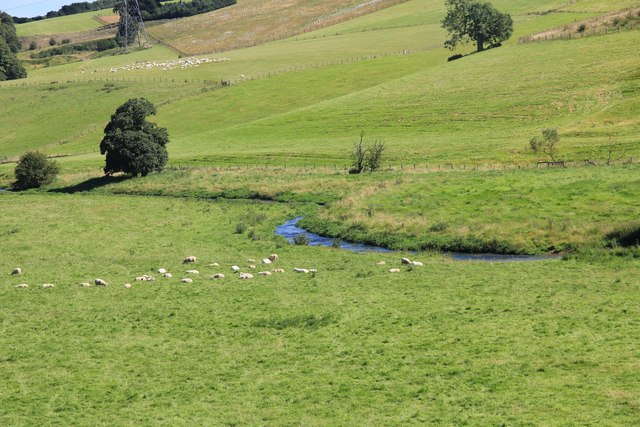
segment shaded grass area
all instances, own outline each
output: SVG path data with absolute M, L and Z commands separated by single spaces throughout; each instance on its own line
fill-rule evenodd
M 638 416 L 637 323 L 640 292 L 637 281 L 639 263 L 610 259 L 604 262 L 555 261 L 521 264 L 458 263 L 438 257 L 424 257 L 425 267 L 392 275 L 374 264 L 380 259 L 399 266 L 398 255 L 360 255 L 328 249 L 290 246 L 278 248 L 268 240 L 253 241 L 230 230 L 249 208 L 264 214 L 264 227 L 288 215 L 283 206 L 183 201 L 138 196 L 0 195 L 0 243 L 4 249 L 0 272 L 23 266 L 23 277 L 1 277 L 0 352 L 0 422 L 9 425 L 30 423 L 125 424 L 246 424 L 309 425 L 527 424 L 588 423 L 606 418 L 611 424 L 632 425 Z M 279 265 L 289 273 L 242 282 L 229 275 L 222 283 L 204 277 L 215 269 L 205 265 L 216 260 L 226 272 L 230 265 L 276 250 L 280 255 Z M 201 273 L 192 285 L 181 285 L 175 279 L 120 287 L 135 275 L 154 272 L 160 265 L 179 275 L 183 255 L 198 255 Z M 99 276 L 110 282 L 108 288 L 80 288 L 77 283 Z M 292 267 L 310 266 L 319 270 L 315 277 L 292 274 Z M 57 285 L 48 291 L 36 287 L 43 280 Z M 24 291 L 12 287 L 18 281 L 33 285 Z M 32 222 L 20 219 L 29 211 Z

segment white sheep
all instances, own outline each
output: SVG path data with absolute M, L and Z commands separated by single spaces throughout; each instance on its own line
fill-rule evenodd
M 401 258 L 402 265 L 403 264 L 411 264 L 411 260 L 407 258 Z
M 164 274 L 167 273 L 167 270 L 163 268 L 161 268 L 156 271 L 160 274 Z
M 412 265 L 417 266 L 423 266 L 425 265 L 421 262 L 417 261 L 413 261 L 412 264 Z
M 132 288 L 132 285 L 128 283 L 126 283 L 125 285 L 124 283 L 124 288 L 128 289 Z
M 242 280 L 253 279 L 253 275 L 249 273 L 243 273 L 241 272 L 239 276 L 240 279 Z
M 87 288 L 92 286 L 91 284 L 87 282 L 84 282 L 79 285 L 82 287 Z
M 279 260 L 279 256 L 276 254 L 272 254 L 267 258 L 272 262 L 274 262 Z
M 56 285 L 49 283 L 45 283 L 41 285 L 41 288 L 46 289 L 52 288 Z
M 163 277 L 168 278 L 172 278 L 172 274 L 170 273 L 165 273 L 164 272 Z
M 215 274 L 210 277 L 213 279 L 223 279 L 225 278 L 224 274 L 218 273 L 219 274 Z
M 270 259 L 266 258 L 261 260 L 262 264 L 270 264 L 272 263 Z
M 102 279 L 96 278 L 94 281 L 95 285 L 98 286 L 107 286 L 107 282 Z
M 21 268 L 18 267 L 13 269 L 11 275 L 18 275 L 22 274 L 22 272 Z
M 255 259 L 247 259 L 247 263 L 250 264 L 254 264 L 256 262 Z
M 279 268 L 271 270 L 275 273 L 284 273 L 285 271 L 284 269 Z
M 199 271 L 197 270 L 186 270 L 185 273 L 188 274 L 199 274 Z
M 189 278 L 184 278 L 180 280 L 182 281 L 180 282 L 185 283 L 193 283 L 193 279 Z
M 387 263 L 383 261 L 379 261 L 381 262 L 376 263 L 376 265 L 381 266 L 387 265 L 385 264 Z
M 309 273 L 309 270 L 300 268 L 294 268 L 294 272 L 298 273 L 302 273 L 306 274 Z
M 399 273 L 400 271 L 400 269 L 394 268 L 387 270 L 391 273 Z
M 28 288 L 28 284 L 24 283 L 16 285 L 16 288 Z
M 184 257 L 183 263 L 196 263 L 197 261 L 197 257 L 195 256 L 189 256 L 185 258 Z
M 232 271 L 237 272 L 241 269 L 236 265 L 233 265 L 231 268 Z
M 266 276 L 270 276 L 273 274 L 269 271 L 261 271 L 257 274 L 261 275 Z

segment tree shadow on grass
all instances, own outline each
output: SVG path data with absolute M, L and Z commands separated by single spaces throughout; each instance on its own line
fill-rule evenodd
M 118 183 L 128 179 L 130 179 L 130 177 L 126 175 L 120 175 L 118 176 L 106 176 L 94 178 L 91 178 L 87 180 L 71 186 L 50 189 L 49 192 L 71 194 L 82 192 L 89 192 L 107 185 Z

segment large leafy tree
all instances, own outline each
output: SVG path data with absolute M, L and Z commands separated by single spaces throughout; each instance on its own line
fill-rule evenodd
M 458 44 L 472 41 L 476 43 L 477 51 L 483 51 L 486 44 L 492 44 L 504 41 L 511 37 L 513 30 L 513 22 L 511 16 L 507 13 L 503 13 L 494 8 L 489 2 L 480 2 L 472 0 L 446 0 L 447 14 L 441 23 L 444 29 L 448 31 L 450 38 L 444 43 L 452 51 Z
M 0 11 L 0 81 L 7 80 L 17 79 L 26 77 L 26 71 L 14 54 L 20 49 L 20 44 L 16 35 L 15 27 L 11 16 L 5 13 Z
M 117 172 L 123 172 L 135 176 L 140 175 L 145 176 L 154 171 L 162 171 L 168 159 L 166 147 L 168 140 L 167 130 L 147 121 L 146 116 L 155 114 L 156 110 L 153 104 L 144 98 L 136 98 L 129 100 L 118 108 L 105 128 L 105 135 L 101 142 L 100 147 L 101 154 L 106 154 L 105 174 L 111 175 Z
M 0 39 L 4 39 L 10 48 L 12 53 L 17 53 L 20 48 L 20 43 L 17 36 L 15 26 L 12 17 L 8 14 L 6 12 L 0 11 Z
M 0 37 L 0 81 L 24 78 L 27 76 L 27 72 L 11 50 L 9 46 L 4 39 Z

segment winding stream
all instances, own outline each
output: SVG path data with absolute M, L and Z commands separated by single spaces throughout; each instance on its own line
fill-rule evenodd
M 453 259 L 460 261 L 506 262 L 523 261 L 540 261 L 552 259 L 560 259 L 559 255 L 511 255 L 458 253 L 454 252 L 446 254 Z M 311 233 L 304 229 L 297 226 L 297 224 L 303 217 L 296 217 L 282 224 L 276 228 L 276 234 L 285 238 L 291 243 L 293 243 L 293 238 L 299 234 L 306 234 L 309 239 L 309 245 L 314 246 L 325 246 L 329 247 L 333 246 L 334 240 L 333 238 L 321 236 L 315 233 Z M 383 253 L 402 252 L 381 247 L 358 243 L 340 241 L 340 248 L 354 252 L 376 252 Z M 404 252 L 413 252 L 411 251 L 401 251 Z

